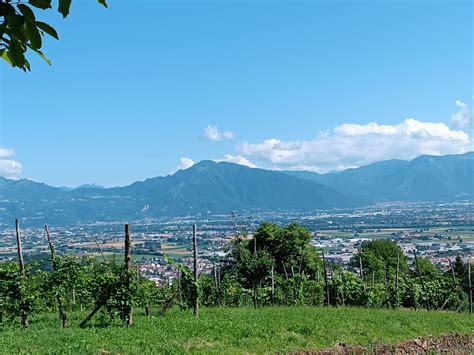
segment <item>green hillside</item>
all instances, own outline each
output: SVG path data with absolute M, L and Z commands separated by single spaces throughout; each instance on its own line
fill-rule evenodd
M 469 315 L 444 312 L 437 312 L 351 308 L 279 307 L 266 307 L 261 309 L 243 308 L 204 308 L 197 319 L 188 311 L 172 310 L 163 317 L 145 318 L 140 309 L 136 311 L 134 325 L 130 328 L 122 328 L 120 324 L 107 328 L 95 327 L 81 330 L 76 324 L 85 315 L 79 313 L 71 314 L 71 328 L 61 329 L 54 313 L 32 318 L 30 328 L 24 331 L 13 325 L 0 328 L 0 353 L 83 353 L 87 354 L 110 353 L 184 353 L 188 352 L 223 353 L 258 353 L 281 352 L 305 349 L 311 350 L 332 347 L 339 343 L 369 347 L 382 343 L 390 345 L 423 336 L 449 334 L 453 333 L 474 335 L 474 317 Z

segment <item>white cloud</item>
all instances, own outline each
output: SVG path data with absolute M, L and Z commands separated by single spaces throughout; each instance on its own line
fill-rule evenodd
M 229 162 L 245 166 L 252 168 L 256 168 L 257 166 L 249 161 L 248 159 L 240 155 L 233 155 L 227 154 L 221 159 L 216 159 L 213 161 L 218 162 Z
M 0 176 L 8 178 L 18 178 L 22 171 L 22 165 L 18 162 L 12 159 L 15 153 L 12 149 L 8 149 L 6 148 L 0 147 Z
M 234 138 L 234 136 L 233 132 L 229 131 L 225 131 L 221 132 L 219 131 L 217 126 L 209 125 L 203 130 L 203 137 L 208 140 L 216 141 L 229 140 Z
M 434 155 L 459 154 L 472 150 L 472 143 L 467 133 L 460 130 L 451 129 L 443 123 L 422 122 L 412 118 L 409 118 L 398 124 L 394 125 L 382 125 L 375 123 L 370 123 L 365 125 L 355 124 L 344 124 L 337 126 L 330 131 L 322 132 L 315 138 L 311 140 L 286 142 L 275 138 L 267 139 L 260 143 L 254 144 L 245 142 L 237 147 L 238 152 L 244 156 L 257 158 L 262 160 L 278 169 L 285 169 L 308 170 L 324 173 L 332 170 L 342 170 L 369 164 L 378 161 L 392 159 L 404 159 L 408 160 L 424 154 Z
M 457 99 L 456 105 L 459 109 L 457 113 L 453 114 L 451 117 L 451 122 L 454 129 L 464 130 L 468 130 L 474 126 L 474 121 L 472 113 L 470 109 L 467 104 Z
M 195 163 L 192 159 L 185 157 L 181 157 L 180 160 L 180 164 L 176 167 L 179 169 L 183 169 L 181 170 L 187 169 L 193 166 Z

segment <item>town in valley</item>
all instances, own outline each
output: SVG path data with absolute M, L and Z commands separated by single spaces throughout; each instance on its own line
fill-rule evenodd
M 449 261 L 459 256 L 465 260 L 474 253 L 474 201 L 462 201 L 454 203 L 389 203 L 354 209 L 337 209 L 304 213 L 296 212 L 268 212 L 250 211 L 216 215 L 199 215 L 179 217 L 150 218 L 132 221 L 82 223 L 70 226 L 49 225 L 54 246 L 59 254 L 121 260 L 123 256 L 124 223 L 130 223 L 132 231 L 133 261 L 141 275 L 159 283 L 172 282 L 177 273 L 166 258 L 170 257 L 188 266 L 192 265 L 192 225 L 196 224 L 198 244 L 200 272 L 210 273 L 228 251 L 230 242 L 237 237 L 250 238 L 261 222 L 268 221 L 283 225 L 294 222 L 301 224 L 311 232 L 313 246 L 325 251 L 328 262 L 349 267 L 351 259 L 365 241 L 372 239 L 390 239 L 398 242 L 407 256 L 412 259 L 414 250 L 445 271 L 449 266 Z M 29 220 L 20 220 L 23 248 L 26 260 L 47 259 L 49 251 L 44 229 L 37 226 L 29 227 Z M 10 225 L 0 225 L 0 261 L 16 258 L 17 252 L 14 220 Z

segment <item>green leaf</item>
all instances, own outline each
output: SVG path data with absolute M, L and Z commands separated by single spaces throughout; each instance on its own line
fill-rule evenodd
M 68 16 L 71 4 L 71 0 L 59 0 L 58 10 L 63 16 L 63 18 L 66 18 Z
M 15 13 L 15 8 L 10 4 L 4 2 L 0 2 L 0 15 L 1 17 L 5 17 L 6 15 Z
M 47 9 L 51 8 L 51 0 L 29 0 L 29 3 L 33 6 L 37 8 L 43 9 Z
M 32 10 L 27 5 L 23 4 L 18 4 L 17 6 L 20 11 L 25 17 L 27 19 L 31 21 L 35 21 L 35 16 Z
M 35 51 L 47 64 L 51 66 L 52 63 L 51 62 L 44 54 L 43 52 L 39 50 L 35 50 Z
M 33 49 L 37 49 L 41 48 L 42 44 L 41 34 L 39 33 L 38 28 L 37 28 L 35 23 L 28 21 L 25 24 L 25 28 L 27 32 L 31 45 Z
M 1 53 L 1 58 L 5 61 L 11 66 L 13 67 L 14 66 L 13 63 L 10 58 L 8 54 L 8 51 L 6 50 L 2 50 Z
M 23 67 L 25 63 L 25 59 L 23 47 L 21 45 L 15 38 L 12 38 L 10 42 L 8 53 L 7 53 L 11 61 L 13 66 L 22 68 Z
M 36 21 L 36 23 L 37 27 L 48 34 L 52 37 L 56 39 L 59 39 L 58 35 L 55 29 L 48 24 L 40 21 Z
M 22 68 L 25 72 L 27 71 L 31 71 L 31 69 L 29 61 L 25 58 L 25 60 L 24 67 Z
M 25 17 L 20 15 L 14 14 L 9 14 L 6 18 L 7 23 L 10 28 L 15 29 L 22 27 L 24 23 Z
M 98 0 L 98 3 L 103 6 L 107 8 L 108 7 L 106 1 L 107 0 Z

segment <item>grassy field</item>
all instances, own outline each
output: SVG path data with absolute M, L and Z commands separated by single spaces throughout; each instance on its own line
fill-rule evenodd
M 303 349 L 317 349 L 331 347 L 340 342 L 348 344 L 368 346 L 379 343 L 393 344 L 421 336 L 456 333 L 467 334 L 474 334 L 474 317 L 467 314 L 459 314 L 442 312 L 374 310 L 351 308 L 276 307 L 255 310 L 250 308 L 202 309 L 199 319 L 194 318 L 190 312 L 173 310 L 163 317 L 146 318 L 137 311 L 135 316 L 134 325 L 128 329 L 116 325 L 106 328 L 93 327 L 86 329 L 79 329 L 76 324 L 85 315 L 77 313 L 70 315 L 71 327 L 62 330 L 53 314 L 31 319 L 30 329 L 22 330 L 15 326 L 5 326 L 0 329 L 0 353 L 79 353 L 83 354 L 114 353 L 138 354 L 143 353 L 184 353 L 188 352 L 223 353 L 258 353 L 281 352 Z

